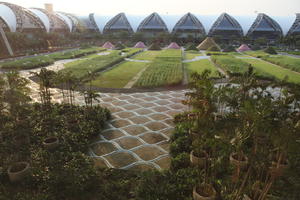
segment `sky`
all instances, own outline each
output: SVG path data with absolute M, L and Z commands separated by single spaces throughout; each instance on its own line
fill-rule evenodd
M 218 15 L 224 12 L 226 12 L 232 15 L 256 15 L 257 12 L 263 12 L 272 16 L 293 16 L 297 13 L 300 13 L 300 0 L 221 0 L 2 0 L 2 1 L 16 4 L 27 8 L 34 7 L 43 8 L 45 3 L 53 3 L 55 11 L 61 11 L 81 15 L 86 15 L 90 13 L 95 13 L 103 15 L 115 15 L 120 12 L 125 12 L 126 14 L 137 15 L 147 15 L 155 11 L 160 14 L 169 15 L 182 15 L 188 12 L 204 15 Z

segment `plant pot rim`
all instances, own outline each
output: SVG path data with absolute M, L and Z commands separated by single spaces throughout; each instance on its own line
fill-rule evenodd
M 8 170 L 8 174 L 18 174 L 23 172 L 29 169 L 30 165 L 28 162 L 22 161 L 24 162 L 17 162 L 9 166 Z M 25 166 L 22 170 L 15 172 L 11 171 L 13 170 L 11 169 L 17 165 L 25 165 Z
M 46 144 L 51 144 L 56 143 L 60 140 L 56 137 L 54 135 L 53 137 L 49 137 L 45 139 L 44 138 L 43 144 L 48 145 Z
M 197 186 L 196 185 L 193 189 L 193 193 L 199 197 L 203 199 L 214 199 L 216 195 L 216 191 L 214 187 L 213 186 L 213 185 L 205 183 L 206 184 L 201 184 Z M 197 192 L 197 188 L 200 186 L 207 186 L 211 188 L 212 190 L 212 194 L 209 195 L 211 196 L 203 196 Z

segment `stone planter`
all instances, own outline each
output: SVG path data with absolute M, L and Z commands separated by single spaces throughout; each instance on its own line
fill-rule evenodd
M 193 190 L 193 199 L 196 200 L 215 200 L 216 198 L 216 191 L 212 185 L 207 184 L 203 184 L 198 187 L 194 187 Z
M 11 182 L 17 182 L 22 181 L 25 177 L 29 176 L 30 172 L 30 164 L 27 162 L 17 162 L 9 167 L 7 173 L 8 171 L 8 175 Z
M 230 163 L 236 167 L 241 169 L 245 169 L 247 167 L 248 163 L 248 157 L 244 155 L 242 155 L 240 159 L 238 159 L 238 155 L 237 153 L 233 153 L 231 154 L 230 155 Z
M 201 151 L 199 155 L 196 155 L 194 151 L 193 150 L 190 154 L 190 159 L 191 163 L 195 166 L 197 166 L 201 168 L 205 168 L 207 160 L 208 160 L 208 155 L 205 151 Z
M 48 137 L 50 138 L 46 138 L 43 142 L 43 146 L 48 150 L 53 150 L 57 148 L 59 144 L 59 139 L 56 137 Z

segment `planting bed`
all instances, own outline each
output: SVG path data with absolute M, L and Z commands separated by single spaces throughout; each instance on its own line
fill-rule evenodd
M 182 69 L 182 59 L 181 50 L 164 50 L 160 52 L 160 53 L 149 65 L 146 70 L 141 76 L 138 80 L 135 85 L 135 87 L 146 87 L 150 88 L 153 87 L 158 87 L 172 85 L 177 85 L 181 83 L 182 81 L 183 76 Z

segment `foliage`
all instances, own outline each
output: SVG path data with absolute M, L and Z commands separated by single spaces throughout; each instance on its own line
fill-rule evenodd
M 208 48 L 207 51 L 214 51 L 212 52 L 220 51 L 220 49 L 216 46 L 212 46 Z
M 263 51 L 266 53 L 274 55 L 277 54 L 276 50 L 272 47 L 268 47 Z
M 202 150 L 207 154 L 205 165 L 201 167 L 194 164 L 199 174 L 193 178 L 199 182 L 211 183 L 217 191 L 219 198 L 226 199 L 241 199 L 245 193 L 254 198 L 255 192 L 259 199 L 265 199 L 269 194 L 288 199 L 297 199 L 300 180 L 292 166 L 299 165 L 299 159 L 295 159 L 295 151 L 300 148 L 296 141 L 299 136 L 298 132 L 299 126 L 299 98 L 298 85 L 284 86 L 282 82 L 275 85 L 268 83 L 261 83 L 256 79 L 252 67 L 241 76 L 232 79 L 230 83 L 222 86 L 215 87 L 214 83 L 209 78 L 209 72 L 193 75 L 193 80 L 191 84 L 191 92 L 186 94 L 188 98 L 183 102 L 191 107 L 191 111 L 176 116 L 175 121 L 178 127 L 173 137 L 171 146 L 178 143 L 177 140 L 184 137 L 183 133 L 190 132 L 189 137 L 192 141 L 192 149 L 195 155 Z M 186 148 L 176 148 L 175 154 L 172 154 L 172 167 L 176 169 L 187 165 Z M 274 173 L 274 166 L 278 167 L 280 163 L 286 163 L 290 161 L 294 164 L 289 163 L 289 167 L 282 174 Z M 232 153 L 236 153 L 236 159 L 242 159 L 247 162 L 244 168 L 228 160 Z M 269 90 L 272 86 L 280 89 L 279 96 L 272 94 Z M 287 187 L 282 184 L 286 179 L 293 180 Z M 261 192 L 257 193 L 256 184 L 260 182 Z M 185 143 L 190 146 L 190 141 Z M 237 86 L 231 83 L 239 84 Z
M 164 50 L 163 52 L 154 59 L 152 63 L 150 63 L 146 70 L 141 76 L 138 80 L 135 85 L 135 87 L 155 87 L 172 85 L 176 85 L 182 82 L 182 70 L 181 55 L 181 51 L 179 50 Z
M 166 172 L 152 171 L 145 172 L 144 177 L 139 183 L 137 187 L 136 198 L 138 200 L 163 200 L 186 199 L 191 199 L 192 186 L 195 184 L 193 177 L 195 176 L 195 171 L 189 168 L 185 168 L 187 169 L 182 169 L 175 172 L 165 171 Z M 157 184 L 158 184 L 159 182 L 159 188 Z
M 151 44 L 148 48 L 148 50 L 161 50 L 161 48 L 159 44 L 158 43 L 155 43 Z

